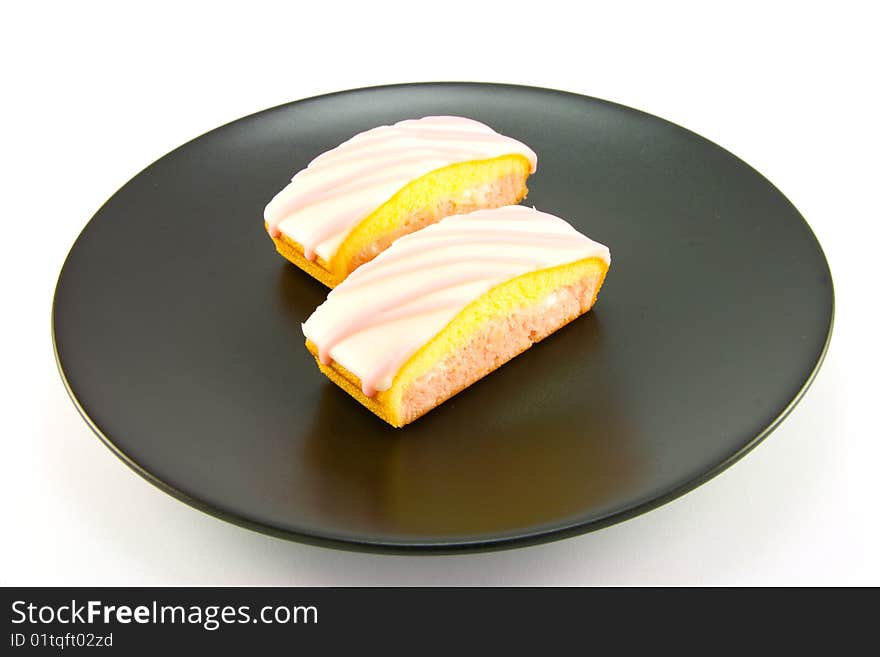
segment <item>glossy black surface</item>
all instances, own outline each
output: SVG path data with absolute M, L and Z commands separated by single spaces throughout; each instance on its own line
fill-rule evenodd
M 55 296 L 53 328 L 60 369 L 80 410 L 102 439 L 134 469 L 184 501 L 234 522 L 274 534 L 343 547 L 448 550 L 508 546 L 586 531 L 637 514 L 688 490 L 733 462 L 767 434 L 799 398 L 822 359 L 833 320 L 833 289 L 823 252 L 799 213 L 769 182 L 739 159 L 705 139 L 656 117 L 600 100 L 535 88 L 471 84 L 424 84 L 356 90 L 292 103 L 233 122 L 182 146 L 141 172 L 104 205 L 81 233 L 63 268 Z M 271 196 L 314 156 L 369 127 L 428 114 L 458 114 L 476 118 L 533 146 L 540 158 L 527 203 L 564 217 L 589 236 L 610 246 L 614 262 L 595 309 L 412 425 L 394 431 L 321 376 L 303 345 L 300 324 L 327 294 L 324 287 L 276 255 L 262 225 L 262 209 Z

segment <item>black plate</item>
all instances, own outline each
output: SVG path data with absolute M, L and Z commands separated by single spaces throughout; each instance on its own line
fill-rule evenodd
M 833 315 L 833 284 L 820 246 L 797 210 L 772 184 L 738 158 L 700 136 L 656 117 L 609 102 L 551 90 L 503 85 L 441 83 L 361 89 L 299 101 L 243 118 L 187 143 L 141 172 L 103 206 L 79 236 L 60 274 L 52 324 L 58 361 L 70 393 L 89 424 L 112 450 L 147 480 L 195 507 L 253 529 L 298 540 L 363 549 L 485 549 L 542 541 L 591 530 L 641 513 L 692 489 L 740 458 L 770 432 L 798 401 L 815 374 L 829 341 Z M 314 156 L 363 129 L 428 114 L 458 114 L 478 119 L 531 145 L 539 155 L 539 171 L 530 181 L 528 203 L 566 218 L 584 233 L 610 246 L 614 262 L 595 309 L 402 431 L 385 425 L 321 375 L 303 345 L 300 324 L 323 299 L 327 289 L 276 255 L 263 227 L 262 209 L 271 196 Z

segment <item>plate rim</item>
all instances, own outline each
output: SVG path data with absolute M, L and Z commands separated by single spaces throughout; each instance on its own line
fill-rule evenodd
M 164 154 L 134 174 L 105 200 L 83 226 L 66 254 L 54 287 L 50 320 L 50 329 L 54 358 L 63 385 L 74 407 L 90 429 L 111 452 L 139 476 L 169 496 L 199 511 L 242 528 L 271 536 L 305 544 L 348 551 L 387 554 L 453 554 L 486 552 L 540 544 L 589 533 L 631 519 L 660 507 L 703 485 L 743 458 L 768 437 L 790 414 L 811 387 L 826 357 L 832 336 L 836 309 L 836 298 L 832 273 L 824 249 L 804 216 L 776 185 L 751 165 L 715 142 L 679 124 L 648 112 L 612 101 L 560 89 L 509 83 L 466 81 L 434 81 L 397 83 L 354 88 L 315 95 L 283 103 L 236 118 L 190 139 Z M 789 402 L 767 426 L 721 462 L 658 495 L 595 519 L 563 522 L 557 526 L 526 532 L 502 534 L 470 540 L 409 540 L 403 541 L 373 540 L 317 531 L 288 529 L 248 518 L 190 494 L 156 476 L 130 456 L 106 434 L 88 414 L 73 389 L 64 370 L 56 338 L 56 303 L 60 286 L 72 254 L 91 223 L 117 193 L 154 165 L 194 142 L 234 124 L 293 105 L 359 92 L 412 87 L 450 87 L 454 86 L 489 87 L 552 93 L 600 103 L 660 121 L 694 136 L 729 155 L 753 171 L 787 202 L 800 218 L 821 258 L 828 276 L 830 309 L 827 329 L 822 347 L 805 380 Z

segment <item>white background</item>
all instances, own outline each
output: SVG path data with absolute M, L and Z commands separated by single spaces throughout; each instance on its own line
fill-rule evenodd
M 878 182 L 877 23 L 868 12 L 871 3 L 787 3 L 649 4 L 444 1 L 429 3 L 263 3 L 146 3 L 140 11 L 122 8 L 126 3 L 17 3 L 5 6 L 0 39 L 2 74 L 2 257 L 2 419 L 0 584 L 40 584 L 880 584 L 878 394 L 877 264 Z M 739 155 L 773 181 L 801 210 L 824 247 L 836 283 L 837 313 L 834 337 L 824 367 L 802 403 L 769 439 L 737 465 L 697 490 L 651 513 L 596 533 L 541 546 L 489 554 L 436 557 L 364 555 L 296 544 L 246 531 L 193 510 L 152 487 L 119 462 L 88 429 L 66 396 L 53 361 L 49 318 L 54 285 L 63 259 L 80 230 L 103 202 L 140 169 L 186 140 L 245 114 L 310 95 L 367 85 L 434 80 L 499 81 L 560 88 L 629 104 L 688 127 Z

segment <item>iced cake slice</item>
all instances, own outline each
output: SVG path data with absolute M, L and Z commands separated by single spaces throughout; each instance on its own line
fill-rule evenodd
M 315 357 L 322 372 L 369 409 L 395 427 L 405 426 L 588 310 L 593 306 L 610 264 L 609 248 L 588 238 L 560 218 L 523 206 L 509 206 L 448 217 L 418 232 L 400 238 L 370 262 L 357 269 L 327 297 L 303 325 L 307 348 Z
M 526 178 L 536 170 L 537 156 L 526 144 L 502 135 L 480 122 L 456 116 L 432 116 L 371 129 L 318 156 L 269 202 L 264 211 L 265 226 L 276 247 L 284 257 L 330 287 L 335 287 L 351 272 L 387 248 L 398 237 L 419 230 L 447 216 L 517 203 L 527 195 Z

